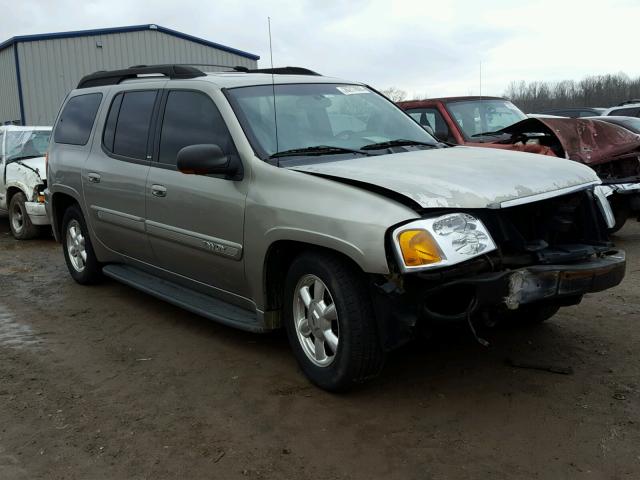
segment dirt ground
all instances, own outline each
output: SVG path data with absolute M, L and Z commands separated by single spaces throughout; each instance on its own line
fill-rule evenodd
M 640 479 L 640 291 L 640 226 L 632 222 L 615 239 L 630 258 L 625 283 L 611 291 L 589 296 L 578 306 L 564 309 L 548 323 L 537 327 L 497 329 L 489 332 L 490 348 L 479 346 L 464 330 L 441 336 L 436 343 L 411 345 L 392 355 L 380 379 L 348 395 L 334 396 L 311 386 L 300 373 L 282 335 L 257 336 L 217 325 L 110 280 L 97 287 L 79 287 L 68 275 L 60 247 L 52 238 L 18 243 L 10 235 L 7 220 L 0 217 L 0 479 L 287 479 Z M 573 368 L 571 376 L 517 368 L 506 365 L 504 358 Z

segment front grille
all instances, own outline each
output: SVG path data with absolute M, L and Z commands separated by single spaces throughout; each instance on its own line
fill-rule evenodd
M 528 204 L 492 211 L 484 211 L 481 216 L 499 248 L 505 265 L 519 265 L 547 263 L 569 262 L 583 259 L 609 247 L 605 224 L 593 194 L 590 190 L 587 190 Z

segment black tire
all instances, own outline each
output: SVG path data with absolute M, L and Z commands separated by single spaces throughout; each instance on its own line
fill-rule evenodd
M 63 216 L 61 236 L 65 260 L 69 271 L 74 280 L 78 283 L 84 285 L 89 285 L 98 283 L 103 279 L 102 268 L 95 255 L 85 220 L 79 206 L 73 205 L 66 209 Z M 72 259 L 72 255 L 69 250 L 70 246 L 68 241 L 70 234 L 70 226 L 79 227 L 82 234 L 84 249 L 86 253 L 86 258 L 84 261 L 84 268 L 80 269 L 76 267 Z
M 560 305 L 549 303 L 540 304 L 522 305 L 515 311 L 511 313 L 509 320 L 514 321 L 520 324 L 531 325 L 540 324 L 553 317 L 560 310 Z
M 615 224 L 612 228 L 608 229 L 609 234 L 613 234 L 619 231 L 625 224 L 630 215 L 630 208 L 629 204 L 627 200 L 614 197 L 610 203 L 614 216 L 615 220 Z
M 12 196 L 9 206 L 9 222 L 12 235 L 19 240 L 26 240 L 35 238 L 39 236 L 42 230 L 37 226 L 32 224 L 29 216 L 27 213 L 25 204 L 27 199 L 23 192 L 18 192 Z
M 384 362 L 384 353 L 379 341 L 374 314 L 364 275 L 357 267 L 331 253 L 317 252 L 308 252 L 300 255 L 295 259 L 289 269 L 285 283 L 284 307 L 285 311 L 285 327 L 292 350 L 304 374 L 316 385 L 326 390 L 335 392 L 343 391 L 374 377 L 380 372 Z M 312 276 L 320 279 L 326 288 L 337 313 L 336 322 L 339 328 L 338 343 L 332 362 L 326 366 L 317 366 L 308 356 L 298 335 L 294 319 L 294 297 L 298 296 L 297 288 L 303 280 Z

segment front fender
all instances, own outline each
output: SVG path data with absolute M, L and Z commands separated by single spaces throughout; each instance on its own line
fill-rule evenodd
M 45 184 L 37 173 L 16 163 L 7 164 L 5 175 L 6 176 L 5 191 L 7 191 L 12 188 L 15 188 L 23 192 L 27 198 L 27 201 L 36 201 L 34 194 L 37 186 Z
M 367 265 L 364 251 L 357 246 L 343 239 L 327 234 L 321 232 L 291 227 L 274 227 L 265 232 L 264 240 L 266 245 L 268 245 L 266 252 L 276 242 L 282 240 L 293 241 L 330 249 L 343 254 L 351 259 L 364 270 Z M 378 266 L 379 273 L 388 273 L 388 267 L 385 262 L 381 262 Z

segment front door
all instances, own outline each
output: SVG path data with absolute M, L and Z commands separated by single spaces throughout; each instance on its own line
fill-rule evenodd
M 165 94 L 158 126 L 154 158 L 147 181 L 147 231 L 151 245 L 156 257 L 155 263 L 167 270 L 223 291 L 241 295 L 245 294 L 243 259 L 243 231 L 247 178 L 237 181 L 226 179 L 221 176 L 189 175 L 179 172 L 176 167 L 178 151 L 186 146 L 198 144 L 216 144 L 228 155 L 238 155 L 225 123 L 212 99 L 203 92 L 182 90 L 170 90 Z
M 117 93 L 112 100 L 103 131 L 97 132 L 92 152 L 84 166 L 82 180 L 84 193 L 91 226 L 98 240 L 111 250 L 141 261 L 149 261 L 153 259 L 145 230 L 145 194 L 146 182 L 150 167 L 150 144 L 149 140 L 154 110 L 160 92 L 156 89 L 144 89 Z

